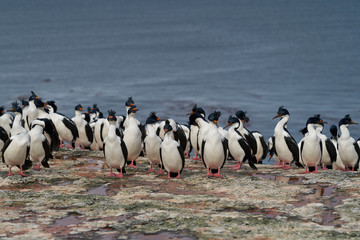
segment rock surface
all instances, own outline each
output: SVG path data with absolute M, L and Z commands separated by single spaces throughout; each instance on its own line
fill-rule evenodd
M 0 239 L 198 239 L 341 239 L 360 239 L 360 179 L 359 172 L 348 172 L 325 170 L 318 174 L 299 174 L 302 170 L 297 168 L 290 170 L 277 169 L 268 165 L 258 165 L 258 171 L 253 170 L 246 165 L 236 171 L 229 168 L 234 162 L 228 161 L 222 170 L 223 179 L 204 176 L 206 172 L 201 162 L 187 159 L 181 179 L 167 179 L 167 174 L 147 173 L 149 166 L 145 157 L 138 159 L 138 169 L 128 169 L 123 179 L 112 177 L 108 179 L 109 170 L 104 163 L 103 152 L 61 149 L 50 162 L 51 169 L 32 170 L 26 171 L 27 177 L 15 176 L 6 177 L 8 169 L 2 164 L 0 170 Z

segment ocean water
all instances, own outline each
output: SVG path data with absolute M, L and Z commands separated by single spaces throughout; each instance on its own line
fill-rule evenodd
M 0 77 L 1 89 L 0 104 L 8 108 L 13 100 L 29 96 L 31 89 L 45 100 L 55 100 L 61 113 L 73 117 L 75 104 L 81 103 L 85 107 L 97 103 L 101 111 L 107 114 L 107 110 L 114 109 L 119 114 L 125 114 L 124 102 L 131 95 L 139 109 L 137 117 L 143 123 L 150 111 L 156 111 L 161 118 L 173 118 L 182 124 L 188 121 L 186 114 L 196 102 L 208 113 L 216 109 L 223 113 L 219 125 L 225 125 L 228 116 L 241 109 L 247 112 L 250 118 L 249 129 L 259 131 L 267 138 L 271 137 L 277 120 L 272 120 L 279 106 L 284 105 L 292 115 L 287 127 L 297 140 L 301 140 L 300 128 L 304 127 L 307 118 L 319 113 L 329 124 L 323 131 L 329 136 L 329 126 L 337 123 L 346 114 L 350 114 L 354 121 L 360 122 L 359 94 L 360 90 L 360 13 L 360 1 L 310 0 L 275 0 L 271 1 L 249 0 L 237 0 L 217 1 L 213 0 L 181 1 L 158 0 L 154 1 L 140 0 L 129 1 L 121 0 L 96 1 L 64 0 L 60 1 L 50 0 L 2 0 L 0 4 Z M 360 135 L 360 126 L 350 126 L 351 134 L 357 139 Z

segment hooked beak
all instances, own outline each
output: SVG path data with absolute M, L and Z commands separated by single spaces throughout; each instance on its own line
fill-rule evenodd
M 354 124 L 358 125 L 360 124 L 351 120 L 350 124 Z
M 275 116 L 271 119 L 273 120 L 281 116 L 281 115 L 277 113 L 276 116 Z

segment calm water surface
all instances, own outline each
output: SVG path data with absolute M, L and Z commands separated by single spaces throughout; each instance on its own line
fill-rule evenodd
M 335 125 L 346 114 L 350 113 L 354 121 L 360 122 L 359 94 L 360 90 L 360 44 L 360 1 L 278 0 L 269 1 L 239 0 L 217 1 L 212 0 L 154 1 L 114 1 L 82 1 L 72 0 L 52 1 L 2 0 L 0 4 L 0 77 L 1 87 L 0 104 L 9 107 L 11 102 L 21 97 L 28 97 L 31 89 L 46 100 L 55 100 L 59 107 L 59 111 L 70 116 L 74 115 L 74 106 L 80 103 L 86 106 L 96 103 L 104 113 L 111 108 L 124 115 L 124 102 L 131 95 L 140 109 L 137 116 L 143 123 L 150 111 L 156 111 L 161 118 L 172 117 L 182 124 L 187 122 L 186 114 L 195 102 L 209 113 L 215 109 L 223 112 L 220 123 L 224 125 L 229 115 L 240 109 L 247 111 L 251 121 L 248 129 L 259 130 L 267 138 L 272 135 L 276 120 L 271 120 L 280 105 L 284 105 L 292 114 L 288 128 L 298 141 L 302 137 L 297 131 L 303 127 L 308 117 L 320 113 L 325 121 Z M 350 131 L 355 138 L 360 137 L 360 126 L 351 126 Z M 323 132 L 329 135 L 328 125 Z

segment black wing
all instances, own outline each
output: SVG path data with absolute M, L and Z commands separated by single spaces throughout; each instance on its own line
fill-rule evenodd
M 92 143 L 93 141 L 93 132 L 89 124 L 86 124 L 85 127 L 86 134 L 89 142 Z
M 358 160 L 354 167 L 354 170 L 357 171 L 359 167 L 360 155 L 360 149 L 358 144 L 357 143 L 357 142 L 354 143 L 355 151 L 356 151 L 358 156 Z
M 9 138 L 7 133 L 4 128 L 0 126 L 0 139 L 5 143 Z
M 141 140 L 142 138 L 142 142 L 144 140 L 146 136 L 146 133 L 145 126 L 141 124 L 138 126 L 140 130 L 142 135 Z
M 45 138 L 43 142 L 42 143 L 43 148 L 45 152 L 45 156 L 41 163 L 43 167 L 48 168 L 50 167 L 48 163 L 48 162 L 50 155 L 50 147 L 48 142 L 46 138 Z
M 74 140 L 79 137 L 78 129 L 77 128 L 75 123 L 70 119 L 65 116 L 64 117 L 62 121 L 66 127 L 67 128 L 71 131 Z
M 267 155 L 268 151 L 268 147 L 265 140 L 263 136 L 260 137 L 260 142 L 262 146 L 263 150 L 263 153 L 261 159 L 265 159 Z
M 228 140 L 225 138 L 224 137 L 221 141 L 222 143 L 224 154 L 224 158 L 223 162 L 221 166 L 222 169 L 225 163 L 227 158 L 228 146 Z
M 253 154 L 256 154 L 257 152 L 257 143 L 255 138 L 251 132 L 248 132 L 248 134 L 244 134 L 245 141 L 246 140 L 249 144 L 249 145 L 252 150 Z
M 121 132 L 119 128 L 116 128 L 115 132 L 117 136 L 119 136 L 122 140 L 123 138 L 123 134 Z
M 5 163 L 5 159 L 4 154 L 9 145 L 11 144 L 12 140 L 13 139 L 8 139 L 5 143 L 2 150 L 2 159 L 3 163 Z
M 202 161 L 206 169 L 207 169 L 206 162 L 205 164 L 204 153 L 203 155 L 205 146 L 205 142 L 203 139 L 201 149 L 201 153 L 200 154 L 203 161 Z
M 22 167 L 23 170 L 26 170 L 32 167 L 32 161 L 28 159 L 29 154 L 30 150 L 30 148 L 31 147 L 27 146 L 27 149 L 25 161 L 24 165 Z
M 100 128 L 100 136 L 101 142 L 104 142 L 103 133 L 104 124 L 102 121 Z
M 273 156 L 274 154 L 277 155 L 277 153 L 275 145 L 275 136 L 272 136 L 273 148 Z
M 304 145 L 304 141 L 301 141 L 300 148 L 301 159 L 303 159 L 302 156 L 303 149 Z M 299 155 L 299 157 L 300 157 L 300 156 Z M 303 163 L 303 160 L 302 161 Z
M 182 167 L 180 171 L 180 174 L 182 172 L 185 164 L 185 160 L 183 148 L 182 150 L 181 146 L 178 146 L 177 148 L 182 160 Z
M 332 141 L 328 138 L 327 140 L 326 138 L 325 145 L 328 152 L 332 163 L 335 162 L 336 162 L 337 155 L 335 146 Z
M 179 141 L 182 149 L 185 150 L 186 148 L 187 142 L 186 135 L 181 126 L 177 125 L 177 129 L 175 133 L 174 131 L 174 135 L 175 141 Z
M 128 159 L 128 151 L 124 141 L 121 140 L 121 147 L 124 157 L 126 163 Z
M 44 133 L 45 131 L 48 135 L 49 134 L 51 141 L 50 146 L 51 150 L 56 151 L 59 149 L 60 141 L 57 130 L 56 130 L 55 126 L 52 121 L 52 120 L 45 118 L 41 118 L 43 119 L 38 119 L 45 122 Z
M 291 136 L 289 137 L 284 137 L 285 139 L 286 144 L 293 156 L 293 161 L 295 161 L 296 166 L 301 167 L 303 167 L 301 163 L 299 161 L 299 149 L 297 144 L 295 140 Z
M 103 151 L 104 157 L 106 157 L 105 152 L 105 141 L 103 144 Z

